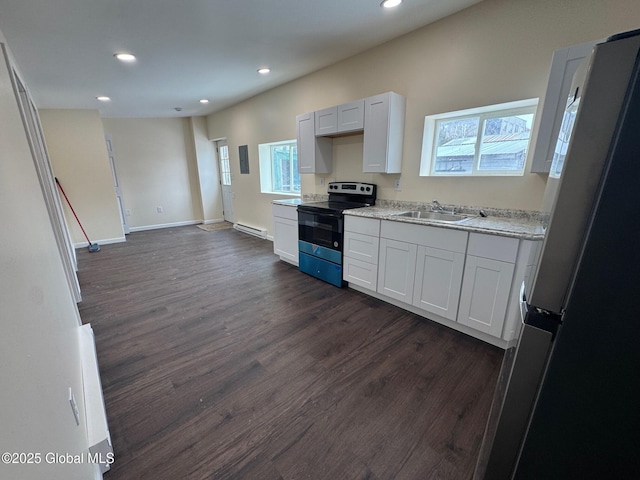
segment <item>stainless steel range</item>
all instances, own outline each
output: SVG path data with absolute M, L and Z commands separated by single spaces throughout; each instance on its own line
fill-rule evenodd
M 298 206 L 299 251 L 299 269 L 303 272 L 318 278 L 339 287 L 343 287 L 342 271 L 344 210 L 375 205 L 376 196 L 376 185 L 356 182 L 330 182 L 328 186 L 329 201 L 305 203 Z

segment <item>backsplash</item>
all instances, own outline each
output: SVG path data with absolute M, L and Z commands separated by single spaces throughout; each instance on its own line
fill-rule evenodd
M 517 219 L 534 222 L 538 221 L 542 221 L 543 213 L 538 211 L 533 211 L 506 209 L 500 209 L 491 207 L 473 206 L 451 205 L 443 205 L 444 211 L 450 211 L 454 208 L 456 213 L 469 214 L 478 215 L 481 209 L 487 216 L 493 217 Z M 376 207 L 397 210 L 410 210 L 431 209 L 431 202 L 411 202 L 381 199 L 377 199 L 376 203 Z M 303 194 L 303 202 L 311 202 L 324 201 L 328 200 L 328 195 L 324 194 Z

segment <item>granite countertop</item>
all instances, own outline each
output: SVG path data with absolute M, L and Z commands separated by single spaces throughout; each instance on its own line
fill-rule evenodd
M 285 199 L 281 199 L 273 200 L 272 203 L 275 204 L 289 206 L 295 206 L 300 205 L 304 201 L 300 198 L 289 198 Z
M 345 210 L 344 214 L 349 215 L 423 225 L 427 225 L 479 233 L 503 236 L 528 240 L 541 240 L 544 236 L 543 228 L 540 220 L 534 212 L 511 211 L 505 210 L 497 211 L 486 209 L 488 216 L 483 218 L 478 213 L 480 209 L 474 209 L 470 207 L 461 207 L 455 212 L 475 216 L 462 223 L 450 223 L 434 220 L 395 216 L 394 214 L 416 209 L 420 207 L 406 208 L 401 208 L 397 205 L 375 205 L 377 206 Z
M 456 212 L 474 217 L 462 223 L 450 223 L 434 220 L 395 216 L 395 214 L 413 210 L 430 209 L 431 204 L 418 202 L 404 202 L 379 199 L 375 206 L 345 210 L 343 214 L 422 225 L 427 225 L 479 233 L 503 236 L 528 240 L 540 240 L 544 238 L 544 233 L 541 220 L 540 212 L 451 205 L 443 205 L 446 211 L 450 211 L 454 207 Z M 327 195 L 305 195 L 301 198 L 293 198 L 273 200 L 273 204 L 293 206 L 316 201 L 326 201 Z M 488 215 L 484 217 L 479 215 L 481 209 Z

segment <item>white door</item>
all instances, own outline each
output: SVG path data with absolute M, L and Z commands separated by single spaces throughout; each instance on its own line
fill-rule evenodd
M 115 163 L 115 156 L 111 135 L 105 135 L 108 155 L 114 184 L 114 188 L 119 210 L 124 233 L 129 235 L 130 231 L 127 222 L 126 212 L 124 206 L 121 189 L 119 183 Z
M 220 173 L 219 177 L 220 179 L 222 196 L 224 220 L 230 222 L 234 223 L 233 206 L 232 175 L 231 173 L 228 147 L 226 141 L 223 140 L 216 142 L 216 148 Z

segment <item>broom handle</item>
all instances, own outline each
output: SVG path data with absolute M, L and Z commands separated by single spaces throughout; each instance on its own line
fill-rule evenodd
M 91 242 L 80 221 L 66 194 L 62 186 L 56 176 L 55 181 L 63 195 L 75 218 L 76 218 L 77 222 L 81 229 L 89 245 L 91 245 Z

